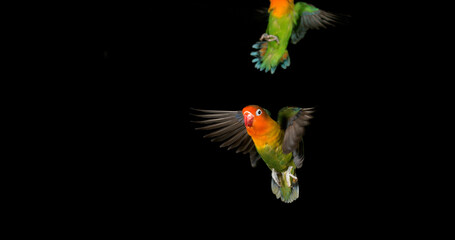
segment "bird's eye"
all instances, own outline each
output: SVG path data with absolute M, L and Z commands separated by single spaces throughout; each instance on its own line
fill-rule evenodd
M 262 110 L 260 109 L 259 108 L 256 112 L 256 115 L 259 116 L 262 114 Z

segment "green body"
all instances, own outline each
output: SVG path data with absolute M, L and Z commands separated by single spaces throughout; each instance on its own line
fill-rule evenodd
M 271 13 L 269 16 L 269 21 L 266 32 L 267 34 L 277 36 L 279 40 L 279 44 L 275 41 L 269 43 L 265 54 L 263 58 L 263 62 L 266 66 L 266 68 L 271 68 L 278 65 L 282 61 L 285 54 L 287 55 L 287 49 L 288 43 L 292 33 L 294 19 L 293 14 L 286 15 L 280 18 L 274 17 Z
M 293 157 L 292 153 L 286 154 L 284 154 L 281 145 L 282 138 L 280 142 L 270 143 L 266 145 L 261 149 L 257 149 L 261 157 L 266 164 L 269 168 L 270 169 L 274 169 L 279 172 L 283 172 L 287 170 L 289 166 L 293 166 L 295 170 L 295 165 L 293 161 Z
M 285 172 L 289 166 L 292 166 L 291 174 L 296 175 L 295 171 L 296 167 L 293 161 L 292 153 L 286 154 L 283 153 L 281 145 L 272 144 L 272 145 L 267 146 L 262 149 L 258 152 L 267 166 L 271 169 L 275 169 L 278 173 Z M 284 174 L 277 174 L 281 182 L 281 187 L 274 190 L 272 189 L 276 195 L 282 198 L 286 202 L 290 202 L 296 199 L 291 199 L 293 186 L 289 187 L 287 186 L 285 176 Z
M 280 42 L 272 41 L 268 42 L 267 47 L 264 54 L 261 54 L 260 63 L 256 67 L 261 70 L 264 69 L 267 71 L 273 69 L 272 74 L 281 62 L 284 69 L 290 65 L 290 60 L 287 49 L 290 38 L 295 31 L 303 31 L 299 29 L 298 22 L 303 13 L 312 13 L 320 10 L 312 5 L 303 2 L 299 2 L 295 4 L 290 3 L 286 12 L 286 14 L 280 15 L 275 15 L 272 8 L 269 13 L 268 25 L 266 31 L 267 34 L 277 36 Z M 253 56 L 257 56 L 255 53 Z
M 263 160 L 271 171 L 273 169 L 279 173 L 278 176 L 281 180 L 281 187 L 273 190 L 273 183 L 272 185 L 272 189 L 277 196 L 281 197 L 283 201 L 288 202 L 295 200 L 298 196 L 298 190 L 295 190 L 297 184 L 297 182 L 289 188 L 285 182 L 286 180 L 284 174 L 280 174 L 286 171 L 291 165 L 292 167 L 291 174 L 295 175 L 296 166 L 293 160 L 293 153 L 284 154 L 282 146 L 284 134 L 284 129 L 286 129 L 288 120 L 292 118 L 301 108 L 287 107 L 280 110 L 278 114 L 278 120 L 274 128 L 273 127 L 269 133 L 268 140 L 265 144 L 260 145 L 256 145 L 256 149 Z

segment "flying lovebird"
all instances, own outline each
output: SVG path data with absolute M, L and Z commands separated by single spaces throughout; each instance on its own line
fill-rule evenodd
M 250 53 L 254 58 L 252 62 L 255 63 L 255 68 L 269 72 L 274 73 L 278 65 L 285 69 L 290 66 L 290 59 L 287 47 L 290 39 L 293 44 L 297 44 L 305 35 L 308 30 L 324 28 L 334 25 L 338 18 L 336 15 L 322 10 L 306 2 L 298 2 L 294 4 L 294 0 L 270 0 L 270 6 L 268 10 L 269 16 L 266 32 L 260 37 L 260 41 L 253 45 L 254 51 Z
M 192 122 L 205 125 L 195 129 L 211 131 L 203 137 L 210 138 L 212 142 L 221 142 L 220 147 L 226 147 L 229 149 L 236 149 L 237 153 L 249 154 L 251 165 L 255 168 L 258 162 L 261 158 L 271 171 L 271 188 L 277 199 L 279 198 L 286 203 L 290 203 L 296 200 L 299 196 L 299 185 L 296 170 L 302 167 L 304 159 L 303 136 L 305 132 L 305 127 L 309 124 L 309 120 L 313 118 L 312 114 L 314 108 L 285 107 L 280 110 L 276 122 L 271 116 L 269 111 L 257 105 L 250 105 L 245 107 L 240 111 L 205 110 L 197 109 L 193 109 L 193 115 L 204 120 L 192 121 Z

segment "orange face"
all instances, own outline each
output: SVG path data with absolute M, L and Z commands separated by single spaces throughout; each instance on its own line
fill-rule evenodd
M 270 4 L 269 11 L 273 10 L 272 14 L 277 17 L 281 17 L 286 14 L 290 14 L 288 13 L 293 9 L 289 6 L 294 6 L 294 1 L 292 0 L 270 0 Z
M 246 107 L 242 110 L 245 126 L 247 130 L 250 135 L 256 133 L 256 134 L 262 132 L 268 125 L 269 117 L 266 111 L 260 107 L 256 105 L 251 105 Z

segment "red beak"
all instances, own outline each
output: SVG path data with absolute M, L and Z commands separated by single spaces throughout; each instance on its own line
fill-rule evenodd
M 254 118 L 254 115 L 251 113 L 247 111 L 245 111 L 244 114 L 244 122 L 246 127 L 252 127 Z

